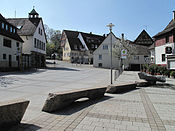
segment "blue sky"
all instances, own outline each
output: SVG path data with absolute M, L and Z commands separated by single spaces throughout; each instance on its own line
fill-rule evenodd
M 50 27 L 54 29 L 59 30 L 67 29 L 86 32 L 92 32 L 97 34 L 101 34 L 108 33 L 109 29 L 106 26 L 107 24 L 112 22 L 115 26 L 113 29 L 113 31 L 118 38 L 123 32 L 126 38 L 134 41 L 139 34 L 144 28 L 152 36 L 164 29 L 165 27 L 170 21 L 173 17 L 172 11 L 175 10 L 175 0 L 1 0 L 0 8 L 0 12 L 5 18 L 10 18 L 15 16 L 15 9 L 16 11 L 16 17 L 28 17 L 28 13 L 32 10 L 33 6 L 43 19 L 44 23 Z

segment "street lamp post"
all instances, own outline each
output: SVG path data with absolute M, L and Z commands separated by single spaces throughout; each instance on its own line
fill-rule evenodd
M 111 23 L 106 26 L 109 27 L 110 32 L 111 36 L 111 51 L 110 49 L 111 53 L 111 68 L 110 66 L 111 70 L 111 84 L 113 84 L 112 75 L 112 27 L 115 25 Z

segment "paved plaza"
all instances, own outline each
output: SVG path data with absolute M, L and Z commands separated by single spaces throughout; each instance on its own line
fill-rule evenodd
M 11 129 L 11 131 L 65 131 L 115 131 L 175 131 L 175 90 L 166 88 L 148 87 L 142 87 L 135 90 L 119 94 L 110 94 L 106 93 L 104 97 L 100 99 L 89 101 L 87 99 L 79 100 L 62 110 L 52 113 L 41 112 L 41 109 L 49 92 L 56 92 L 75 89 L 92 87 L 105 86 L 109 85 L 110 81 L 109 77 L 110 75 L 110 70 L 94 68 L 91 66 L 75 65 L 67 64 L 63 62 L 58 62 L 54 68 L 54 65 L 49 65 L 49 69 L 41 69 L 37 72 L 15 73 L 7 75 L 2 73 L 1 76 L 0 101 L 22 98 L 29 99 L 31 102 L 20 125 Z M 120 83 L 140 81 L 136 72 L 125 72 L 117 79 L 116 83 Z M 170 82 L 171 87 L 175 86 L 175 81 L 169 78 L 165 84 L 168 88 Z M 165 86 L 160 84 L 160 87 Z

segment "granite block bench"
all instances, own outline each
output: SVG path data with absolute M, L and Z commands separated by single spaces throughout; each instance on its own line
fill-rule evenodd
M 132 90 L 136 88 L 137 84 L 135 83 L 122 83 L 124 84 L 119 84 L 111 85 L 107 87 L 106 93 L 120 93 Z
M 98 98 L 103 97 L 106 90 L 106 87 L 97 87 L 95 88 L 88 88 L 76 90 L 62 92 L 50 93 L 49 93 L 48 97 L 45 102 L 44 107 L 43 105 L 42 111 L 48 112 L 52 112 L 63 108 L 67 106 L 77 100 L 81 98 L 85 98 L 94 99 Z
M 0 130 L 4 130 L 9 128 L 15 125 L 19 124 L 22 119 L 27 107 L 29 103 L 29 101 L 28 100 L 20 99 L 19 100 L 15 100 L 4 102 L 0 102 Z
M 159 82 L 166 82 L 166 78 L 164 76 L 160 76 L 152 75 L 142 72 L 141 72 L 139 73 L 138 74 L 140 79 L 143 79 L 147 81 L 151 84 L 156 84 L 157 80 Z

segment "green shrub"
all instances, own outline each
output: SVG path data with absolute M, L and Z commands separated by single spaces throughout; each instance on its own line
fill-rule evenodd
M 148 64 L 143 64 L 142 67 L 143 71 L 146 72 L 148 70 L 149 66 Z
M 167 71 L 164 71 L 163 75 L 170 77 L 170 72 L 172 71 L 168 70 L 165 70 Z
M 174 77 L 175 79 L 175 71 L 171 71 L 170 76 Z
M 155 64 L 153 64 L 149 66 L 148 70 L 151 74 L 152 75 L 153 75 L 158 72 L 158 66 Z
M 158 66 L 157 71 L 157 73 L 161 73 L 159 74 L 164 75 L 164 72 L 168 70 L 167 69 L 165 66 Z

